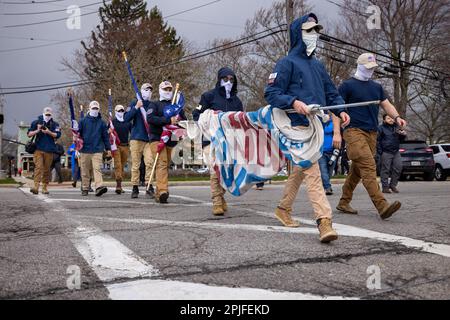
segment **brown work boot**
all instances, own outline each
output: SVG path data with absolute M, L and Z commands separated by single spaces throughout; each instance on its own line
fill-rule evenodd
M 286 227 L 290 227 L 295 228 L 300 226 L 300 224 L 292 219 L 291 214 L 291 209 L 284 209 L 277 207 L 275 211 L 275 217 Z
M 42 194 L 48 195 L 49 193 L 48 188 L 47 190 L 47 185 L 45 184 L 43 184 L 42 190 Z
M 344 213 L 351 214 L 358 214 L 358 211 L 352 208 L 349 204 L 345 204 L 339 203 L 336 208 L 338 210 Z
M 332 227 L 332 223 L 331 219 L 327 218 L 321 218 L 320 221 L 318 225 L 320 240 L 323 243 L 328 243 L 332 241 L 338 240 L 338 236 L 336 232 Z
M 115 193 L 120 195 L 123 191 L 121 181 L 122 183 L 122 181 L 118 179 L 117 181 L 116 179 L 116 188 Z
M 221 201 L 222 199 L 222 207 L 224 212 L 227 212 L 228 210 L 228 206 L 223 196 L 222 195 Z
M 380 216 L 383 220 L 387 219 L 392 216 L 395 212 L 399 210 L 401 206 L 401 203 L 398 201 L 396 201 L 391 204 L 387 204 L 384 209 L 380 212 Z
M 224 215 L 225 212 L 223 204 L 222 197 L 216 197 L 214 198 L 213 199 L 213 214 L 216 216 L 220 216 Z
M 31 188 L 30 191 L 31 193 L 37 195 L 39 192 L 37 188 Z
M 393 191 L 391 192 L 398 193 L 399 193 L 399 191 L 396 187 L 392 186 L 389 188 Z
M 383 187 L 382 189 L 382 193 L 390 194 L 393 192 L 391 192 L 389 187 Z

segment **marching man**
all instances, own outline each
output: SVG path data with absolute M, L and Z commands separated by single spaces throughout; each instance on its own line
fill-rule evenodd
M 308 105 L 317 104 L 322 106 L 343 104 L 344 102 L 330 78 L 323 64 L 314 57 L 319 32 L 323 27 L 318 24 L 318 20 L 315 14 L 311 13 L 293 21 L 290 28 L 290 38 L 291 48 L 288 55 L 280 60 L 276 65 L 274 72 L 270 75 L 268 85 L 265 91 L 265 98 L 272 107 L 284 109 L 294 108 L 296 113 L 288 114 L 293 127 L 299 130 L 309 126 L 309 122 L 306 116 L 311 112 Z M 282 198 L 275 212 L 275 216 L 285 227 L 299 227 L 298 223 L 292 220 L 291 214 L 293 205 L 301 183 L 305 179 L 309 199 L 312 204 L 320 235 L 320 242 L 327 243 L 335 240 L 339 237 L 332 227 L 332 213 L 330 205 L 326 197 L 322 184 L 319 166 L 317 162 L 305 170 L 295 165 L 287 181 Z M 342 109 L 336 109 L 332 112 L 341 118 L 344 126 L 348 124 L 350 119 L 347 113 Z
M 92 101 L 89 106 L 89 112 L 80 122 L 79 127 L 79 131 L 80 136 L 83 140 L 83 147 L 80 151 L 81 156 L 82 196 L 87 196 L 90 188 L 90 172 L 93 171 L 95 187 L 95 195 L 99 197 L 100 196 L 107 192 L 107 188 L 103 185 L 103 181 L 101 169 L 103 162 L 103 152 L 107 150 L 107 156 L 111 158 L 111 147 L 109 137 L 107 124 L 102 120 L 100 112 L 100 104 L 96 101 Z
M 125 108 L 121 105 L 117 105 L 115 108 L 115 117 L 112 121 L 115 130 L 119 138 L 120 143 L 117 147 L 117 149 L 114 153 L 114 161 L 116 184 L 116 188 L 115 192 L 119 194 L 123 193 L 122 184 L 123 176 L 124 172 L 124 168 L 128 160 L 129 152 L 129 135 L 131 128 L 131 123 L 124 121 Z

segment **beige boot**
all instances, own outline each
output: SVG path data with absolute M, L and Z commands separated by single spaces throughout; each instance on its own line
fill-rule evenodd
M 225 211 L 223 205 L 222 198 L 220 197 L 217 197 L 213 198 L 213 214 L 216 216 L 220 216 L 224 215 Z
M 358 214 L 358 211 L 354 209 L 348 204 L 339 203 L 336 209 L 344 213 L 351 214 Z
M 385 208 L 380 213 L 380 217 L 384 220 L 392 216 L 395 212 L 399 210 L 401 206 L 401 203 L 398 201 L 396 201 L 391 204 L 387 204 Z
M 275 216 L 284 226 L 289 227 L 295 228 L 300 226 L 300 224 L 292 219 L 291 215 L 292 209 L 284 209 L 277 207 L 275 211 Z
M 318 226 L 320 237 L 320 241 L 323 243 L 328 243 L 332 241 L 337 240 L 338 236 L 336 232 L 332 227 L 332 224 L 331 219 L 327 218 L 321 218 Z
M 42 190 L 42 194 L 48 195 L 49 193 L 48 189 L 47 188 L 47 184 L 43 184 Z
M 228 206 L 223 196 L 222 195 L 222 199 L 221 197 L 223 211 L 226 212 L 228 211 Z
M 32 188 L 31 187 L 30 192 L 37 195 L 39 192 L 39 183 L 35 183 L 34 186 L 34 188 Z

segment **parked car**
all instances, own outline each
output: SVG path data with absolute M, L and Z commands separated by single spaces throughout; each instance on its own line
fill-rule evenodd
M 434 176 L 437 181 L 445 181 L 450 174 L 450 143 L 448 144 L 438 144 L 429 146 L 432 147 L 435 164 L 435 169 Z
M 402 164 L 403 166 L 401 175 L 400 180 L 406 180 L 406 176 L 412 178 L 418 176 L 422 177 L 426 181 L 432 181 L 434 178 L 434 173 L 435 163 L 433 155 L 433 149 L 429 147 L 425 141 L 415 140 L 409 140 L 407 141 L 403 141 L 400 145 L 400 149 L 399 149 L 402 160 Z

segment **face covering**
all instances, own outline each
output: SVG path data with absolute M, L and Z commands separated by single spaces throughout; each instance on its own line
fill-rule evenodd
M 173 92 L 171 92 L 160 89 L 159 92 L 160 97 L 160 101 L 169 101 L 171 100 L 173 96 Z
M 151 99 L 152 91 L 150 90 L 141 90 L 141 94 L 143 99 L 147 101 L 149 101 Z
M 116 119 L 121 122 L 125 121 L 124 120 L 124 113 L 122 113 L 116 112 L 115 115 Z
M 232 84 L 231 81 L 224 82 L 224 80 L 221 80 L 221 86 L 225 88 L 226 94 L 227 99 L 229 99 L 231 95 L 231 91 L 233 86 L 233 82 Z
M 362 81 L 368 81 L 372 76 L 376 68 L 368 69 L 363 65 L 358 65 L 357 68 L 355 75 L 355 78 Z
M 305 32 L 307 31 L 302 31 L 302 39 L 306 46 L 306 52 L 308 56 L 310 56 L 316 48 L 317 44 L 318 35 L 315 31 L 311 31 L 310 33 Z
M 95 118 L 98 117 L 99 113 L 99 110 L 90 110 L 89 113 L 90 116 Z
M 43 113 L 43 118 L 46 123 L 48 123 L 52 118 L 52 116 L 47 116 L 44 114 Z

